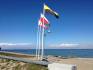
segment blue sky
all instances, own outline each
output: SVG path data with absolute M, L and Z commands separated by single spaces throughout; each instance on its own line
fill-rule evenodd
M 0 0 L 0 43 L 27 43 L 36 44 L 36 36 L 38 20 L 42 11 L 43 7 L 43 3 L 45 3 L 54 10 L 59 13 L 60 17 L 61 18 L 57 19 L 53 16 L 48 14 L 45 15 L 51 23 L 51 28 L 50 26 L 51 33 L 47 34 L 49 33 L 46 32 L 47 35 L 45 39 L 46 45 L 52 44 L 65 43 L 88 43 L 92 44 L 93 42 L 93 0 Z

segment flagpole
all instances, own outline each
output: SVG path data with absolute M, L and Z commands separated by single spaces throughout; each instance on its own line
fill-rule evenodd
M 41 27 L 39 25 L 39 39 L 38 44 L 39 42 L 38 47 L 38 60 L 40 60 L 40 53 L 41 41 Z
M 37 33 L 37 41 L 36 52 L 36 59 L 39 59 L 39 53 L 40 41 L 40 26 L 38 24 Z
M 38 46 L 39 42 L 38 38 L 39 32 L 39 27 L 38 25 L 37 32 L 37 40 L 36 51 L 36 60 L 38 57 Z
M 43 59 L 44 53 L 44 26 L 42 29 L 42 43 L 41 50 L 42 48 L 41 53 L 41 61 Z M 45 15 L 45 11 L 43 6 L 43 15 Z M 43 27 L 44 25 L 44 18 L 43 20 Z M 44 5 L 45 5 L 45 4 L 44 3 Z
M 41 28 L 38 24 L 37 33 L 37 40 L 36 53 L 36 59 L 40 60 L 40 53 L 41 41 Z

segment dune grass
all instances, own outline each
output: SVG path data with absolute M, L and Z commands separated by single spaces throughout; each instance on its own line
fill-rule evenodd
M 7 70 L 48 70 L 47 67 L 40 65 L 33 64 L 21 62 L 13 60 L 5 59 L 0 59 L 0 70 L 4 70 L 2 69 Z
M 47 67 L 40 65 L 33 64 L 21 62 L 13 60 L 7 59 L 0 59 L 0 70 L 4 69 L 7 70 L 48 70 Z M 29 58 L 34 57 L 32 56 L 24 55 L 22 54 L 23 55 L 12 53 L 0 52 L 0 55 L 5 56 L 9 56 L 21 58 L 26 58 L 24 57 Z
M 21 58 L 19 57 L 23 58 L 27 57 L 25 58 L 31 58 L 35 56 L 33 56 L 22 54 L 23 55 L 20 54 L 12 53 L 0 52 L 0 55 L 8 56 L 17 57 Z

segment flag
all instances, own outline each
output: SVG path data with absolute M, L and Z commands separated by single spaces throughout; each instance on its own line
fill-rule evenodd
M 59 14 L 58 13 L 54 11 L 46 5 L 44 3 L 44 8 L 45 12 L 47 12 L 53 15 L 57 18 L 59 18 Z
M 45 24 L 49 24 L 49 22 L 46 17 L 42 14 L 41 15 L 40 21 Z
M 46 29 L 48 28 L 49 22 L 46 17 L 42 14 L 41 15 L 41 16 L 39 20 L 38 25 Z

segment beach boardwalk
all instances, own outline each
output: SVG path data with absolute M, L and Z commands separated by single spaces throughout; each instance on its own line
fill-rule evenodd
M 76 65 L 65 64 L 55 63 L 51 63 L 53 64 L 48 64 L 48 70 L 77 70 L 77 69 Z

